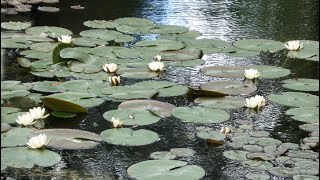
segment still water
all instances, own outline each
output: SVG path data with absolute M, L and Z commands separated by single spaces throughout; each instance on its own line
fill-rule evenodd
M 62 0 L 57 6 L 62 10 L 57 13 L 45 13 L 36 11 L 17 15 L 6 15 L 1 21 L 31 21 L 34 26 L 48 25 L 64 27 L 76 34 L 87 28 L 81 23 L 87 20 L 112 20 L 123 17 L 141 17 L 150 19 L 159 24 L 181 25 L 193 30 L 199 31 L 204 34 L 200 38 L 215 38 L 225 40 L 230 42 L 241 39 L 256 38 L 270 39 L 284 42 L 289 40 L 300 39 L 314 40 L 319 41 L 319 0 L 292 0 L 288 1 L 280 0 L 129 0 Z M 10 170 L 1 175 L 22 179 L 44 179 L 54 177 L 58 179 L 128 179 L 126 169 L 134 163 L 146 160 L 153 151 L 164 151 L 179 147 L 188 147 L 193 149 L 197 152 L 195 156 L 182 159 L 190 163 L 203 167 L 207 173 L 204 179 L 215 179 L 219 180 L 234 179 L 244 179 L 244 175 L 251 170 L 243 168 L 239 163 L 229 161 L 222 156 L 222 152 L 227 148 L 223 146 L 217 148 L 207 146 L 205 142 L 198 140 L 195 136 L 195 125 L 183 123 L 174 118 L 166 118 L 157 123 L 146 128 L 156 132 L 161 135 L 161 140 L 153 144 L 141 147 L 125 147 L 110 145 L 104 142 L 93 150 L 70 151 L 57 151 L 62 155 L 63 159 L 60 163 L 50 168 L 35 168 L 31 170 Z M 224 125 L 235 125 L 238 120 L 251 120 L 257 130 L 268 130 L 273 137 L 285 142 L 300 143 L 298 142 L 308 134 L 298 129 L 300 123 L 293 121 L 282 113 L 289 108 L 270 103 L 261 114 L 250 119 L 246 117 L 242 109 L 228 111 L 232 117 Z M 218 54 L 202 57 L 206 61 L 204 66 L 211 64 L 216 65 L 241 65 L 260 64 L 281 66 L 289 69 L 293 72 L 290 77 L 319 79 L 319 62 L 292 60 L 286 60 L 284 52 L 273 54 L 263 54 L 259 56 L 248 58 L 236 58 Z M 88 115 L 74 124 L 70 124 L 69 127 L 99 133 L 110 127 L 102 117 L 103 113 L 109 110 L 116 109 L 118 104 L 107 101 L 101 106 L 91 109 Z M 216 79 L 199 73 L 200 66 L 193 68 L 170 68 L 162 79 L 193 86 Z M 270 94 L 285 91 L 280 84 L 281 80 L 290 78 L 286 77 L 275 80 L 262 80 L 259 85 L 257 93 L 266 96 Z M 15 71 L 11 72 L 7 71 L 1 75 L 3 80 L 15 80 L 32 81 L 31 77 L 25 76 L 25 72 Z M 177 106 L 187 106 L 193 104 L 191 100 L 185 96 L 174 98 L 163 98 L 158 100 L 169 102 Z M 78 10 L 70 9 L 71 4 L 84 6 L 85 10 Z M 7 66 L 18 66 L 14 63 L 8 63 Z M 59 124 L 51 124 L 50 126 L 59 127 Z M 320 95 L 316 91 L 315 95 Z M 129 81 L 125 83 L 133 83 Z

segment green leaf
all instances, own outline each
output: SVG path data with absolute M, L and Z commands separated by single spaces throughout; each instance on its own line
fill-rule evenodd
M 284 92 L 280 94 L 272 94 L 268 96 L 268 99 L 273 102 L 283 105 L 287 106 L 300 107 L 310 107 L 319 106 L 319 97 L 317 96 L 306 93 L 296 92 Z
M 65 61 L 66 61 L 65 59 L 60 56 L 60 53 L 63 49 L 68 48 L 72 48 L 73 46 L 72 44 L 62 43 L 58 44 L 54 49 L 52 55 L 52 63 L 55 64 Z

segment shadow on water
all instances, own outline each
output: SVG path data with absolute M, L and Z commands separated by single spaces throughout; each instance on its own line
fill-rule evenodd
M 87 29 L 82 23 L 87 20 L 112 20 L 123 17 L 144 17 L 155 21 L 160 24 L 171 24 L 184 26 L 203 33 L 203 38 L 217 38 L 231 42 L 239 39 L 250 38 L 263 38 L 284 41 L 295 39 L 319 40 L 319 12 L 318 8 L 319 2 L 314 0 L 291 0 L 291 2 L 274 0 L 131 0 L 61 0 L 57 6 L 62 10 L 58 13 L 46 13 L 35 10 L 30 13 L 22 13 L 12 16 L 7 15 L 1 20 L 8 21 L 31 21 L 34 26 L 50 25 L 63 27 L 71 30 L 77 35 L 80 31 Z M 50 179 L 54 177 L 61 179 L 128 179 L 126 169 L 134 163 L 147 160 L 152 152 L 159 151 L 164 151 L 179 147 L 189 147 L 197 152 L 195 156 L 181 159 L 193 164 L 199 165 L 204 168 L 207 174 L 204 179 L 242 179 L 248 171 L 236 162 L 230 162 L 222 156 L 225 146 L 213 148 L 195 136 L 196 125 L 184 123 L 175 118 L 163 118 L 160 122 L 143 128 L 157 132 L 161 137 L 155 144 L 139 147 L 130 147 L 116 146 L 104 143 L 94 149 L 81 151 L 56 151 L 64 158 L 59 164 L 49 168 L 36 167 L 32 169 L 32 173 L 28 170 L 20 170 L 9 168 L 2 177 L 9 176 L 18 179 Z M 263 113 L 253 118 L 245 117 L 243 109 L 229 111 L 231 119 L 223 125 L 233 125 L 240 120 L 250 120 L 257 129 L 270 131 L 271 136 L 284 142 L 298 143 L 302 138 L 307 137 L 307 133 L 298 129 L 301 123 L 292 120 L 283 113 L 288 109 L 270 102 Z M 319 79 L 319 66 L 318 62 L 287 59 L 284 51 L 273 54 L 263 54 L 259 56 L 248 58 L 236 58 L 218 54 L 203 57 L 207 65 L 241 65 L 260 64 L 281 66 L 289 69 L 294 73 L 288 78 L 308 78 Z M 72 122 L 68 123 L 68 128 L 74 128 L 99 133 L 111 127 L 111 123 L 103 119 L 102 114 L 109 110 L 116 109 L 119 103 L 107 101 L 100 106 L 90 109 L 87 116 L 79 116 Z M 179 68 L 173 67 L 163 75 L 161 79 L 194 86 L 215 79 L 199 73 L 200 67 L 190 68 Z M 24 82 L 36 81 L 33 76 L 27 76 L 28 72 L 19 67 L 15 60 L 9 57 L 6 61 L 4 71 L 1 70 L 3 80 L 20 80 Z M 261 80 L 256 94 L 266 96 L 272 93 L 278 93 L 286 90 L 281 87 L 282 80 L 289 77 L 273 80 Z M 171 103 L 177 106 L 190 106 L 194 104 L 184 96 L 172 98 L 164 98 L 159 100 Z M 61 123 L 62 119 L 53 119 L 48 127 L 66 127 Z M 70 5 L 78 5 L 85 6 L 85 10 L 78 10 L 70 9 Z M 138 81 L 132 80 L 127 80 L 127 85 Z M 216 129 L 221 128 L 215 125 L 210 126 Z M 313 94 L 319 95 L 319 91 Z

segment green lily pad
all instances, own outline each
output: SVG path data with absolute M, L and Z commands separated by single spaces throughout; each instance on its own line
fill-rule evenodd
M 9 167 L 20 168 L 32 168 L 36 165 L 44 167 L 49 167 L 54 165 L 61 161 L 61 159 L 60 155 L 55 152 L 48 150 L 36 150 L 30 149 L 26 147 L 16 147 L 14 148 L 2 148 L 1 151 L 1 160 L 2 158 L 1 164 Z
M 89 20 L 91 21 L 87 21 L 83 22 L 83 25 L 91 28 L 106 29 L 114 29 L 118 26 L 120 25 L 112 21 L 100 20 Z
M 1 133 L 8 131 L 12 128 L 9 124 L 5 123 L 1 123 Z
M 1 133 L 1 147 L 13 147 L 26 145 L 28 138 L 27 138 L 33 130 L 29 128 L 12 128 L 12 129 L 6 132 Z
M 52 111 L 50 114 L 56 117 L 65 118 L 71 118 L 77 116 L 77 114 L 75 113 L 66 112 L 60 111 Z
M 318 123 L 319 121 L 319 108 L 317 107 L 301 107 L 299 108 L 294 108 L 290 109 L 284 114 L 289 115 L 290 115 L 292 119 L 303 122 L 310 123 Z
M 226 112 L 222 110 L 217 109 L 213 109 L 198 107 L 177 107 L 179 108 L 175 108 L 172 112 L 172 115 L 177 118 L 180 119 L 184 122 L 203 123 L 203 124 L 208 123 L 221 123 L 227 121 L 230 117 L 230 115 Z
M 156 160 L 168 160 L 175 159 L 177 156 L 171 153 L 172 152 L 164 151 L 157 151 L 159 152 L 155 152 L 150 155 L 150 158 Z
M 4 100 L 16 97 L 24 97 L 30 94 L 30 92 L 25 90 L 13 90 L 11 91 L 1 91 L 1 99 L 6 99 Z
M 286 84 L 284 84 L 283 87 L 290 89 L 301 91 L 319 91 L 319 80 L 315 79 L 310 79 L 300 78 L 298 79 L 289 79 L 282 82 Z
M 159 180 L 163 179 L 170 180 L 196 180 L 200 179 L 205 176 L 205 171 L 201 167 L 194 165 L 187 165 L 187 162 L 174 160 L 147 160 L 149 161 L 145 161 L 131 165 L 128 169 L 127 172 L 130 178 L 136 179 L 155 180 Z
M 156 116 L 149 111 L 147 110 L 139 109 L 141 110 L 133 109 L 117 109 L 119 110 L 114 110 L 108 111 L 103 114 L 103 117 L 107 120 L 111 122 L 112 118 L 113 117 L 117 118 L 118 116 L 123 123 L 123 125 L 149 125 L 158 122 L 160 119 L 160 117 Z
M 115 20 L 114 21 L 114 22 L 119 24 L 121 25 L 125 25 L 135 27 L 141 27 L 150 26 L 154 26 L 154 22 L 150 20 L 142 18 L 130 17 L 126 17 L 122 18 L 119 18 Z
M 183 26 L 171 25 L 158 25 L 156 26 L 151 29 L 150 28 L 150 33 L 157 34 L 180 34 L 184 33 L 188 31 L 188 28 L 182 27 Z
M 189 157 L 193 156 L 196 152 L 192 149 L 188 148 L 174 148 L 170 150 L 170 154 L 171 153 L 177 156 L 178 157 Z
M 293 177 L 295 175 L 299 175 L 300 173 L 299 169 L 297 168 L 281 167 L 274 167 L 270 169 L 269 170 L 268 172 L 273 175 L 281 177 Z
M 81 36 L 89 38 L 101 39 L 107 41 L 112 41 L 116 39 L 117 37 L 122 35 L 122 33 L 116 31 L 104 29 L 92 29 L 90 30 L 85 30 L 81 32 L 80 33 Z
M 44 35 L 48 36 L 52 38 L 57 38 L 62 36 L 63 35 L 72 35 L 73 33 L 69 30 L 64 28 L 51 26 L 34 26 L 36 27 L 31 27 L 25 30 L 25 33 L 32 35 L 38 36 L 42 36 Z
M 279 140 L 271 138 L 264 137 L 262 138 L 256 138 L 256 142 L 255 144 L 262 146 L 267 146 L 272 144 L 273 145 L 280 145 L 283 143 Z
M 255 86 L 249 86 L 241 82 L 235 81 L 217 81 L 213 82 L 205 83 L 200 86 L 200 90 L 203 91 L 208 91 L 214 93 L 215 93 L 220 96 L 222 95 L 220 94 L 227 95 L 246 95 L 256 91 L 257 87 Z
M 32 90 L 40 92 L 49 93 L 56 93 L 65 91 L 64 89 L 60 87 L 61 82 L 55 81 L 40 81 L 33 83 L 33 85 Z
M 289 157 L 297 158 L 312 159 L 317 159 L 319 158 L 319 154 L 317 152 L 311 151 L 304 151 L 292 150 L 288 150 L 290 151 L 285 154 Z
M 155 113 L 161 117 L 170 117 L 172 116 L 171 113 L 174 108 L 176 108 L 176 106 L 172 105 L 172 104 L 155 100 L 128 100 L 130 101 L 125 101 L 120 104 L 119 103 L 118 109 L 130 109 L 143 110 L 147 110 L 152 112 Z
M 27 112 L 14 112 L 6 114 L 2 114 L 2 111 L 1 114 L 1 122 L 11 124 L 16 124 L 16 121 L 14 121 L 18 118 L 17 117 L 22 115 L 26 113 Z
M 79 105 L 72 102 L 73 101 L 68 101 L 56 98 L 47 97 L 43 97 L 42 100 L 45 106 L 55 111 L 61 111 L 73 113 L 86 113 L 87 111 L 85 108 Z
M 154 26 L 139 26 L 135 27 L 126 25 L 119 25 L 116 29 L 117 31 L 127 34 L 133 34 L 131 35 L 137 34 L 141 35 L 142 34 L 149 34 L 149 30 Z
M 1 28 L 9 30 L 23 30 L 28 28 L 32 25 L 31 24 L 30 22 L 19 22 L 21 21 L 16 22 L 12 21 L 8 21 L 10 22 L 1 22 Z
M 46 6 L 38 6 L 38 8 L 36 8 L 40 11 L 47 12 L 56 12 L 60 11 L 60 9 L 56 7 Z
M 268 180 L 270 179 L 270 175 L 266 174 L 267 173 L 251 172 L 253 173 L 249 173 L 244 176 L 249 180 Z
M 24 49 L 29 47 L 32 43 L 28 41 L 24 40 L 20 40 L 12 38 L 8 39 L 1 39 L 1 48 L 5 48 L 16 49 Z
M 268 99 L 273 102 L 283 105 L 287 106 L 300 107 L 312 107 L 319 106 L 319 97 L 317 96 L 306 93 L 296 92 L 284 92 L 280 94 L 272 94 L 268 96 Z
M 237 66 L 208 66 L 201 69 L 201 72 L 207 75 L 215 77 L 235 78 L 240 78 L 244 77 L 244 73 L 246 69 L 250 69 L 251 68 L 256 69 L 262 74 L 258 77 L 269 79 L 283 77 L 288 75 L 292 72 L 289 70 L 281 67 L 262 65 L 254 65 L 252 66 L 243 67 Z
M 135 44 L 136 47 L 147 47 L 153 49 L 153 50 L 162 51 L 177 50 L 181 49 L 185 47 L 185 44 L 181 42 L 170 40 L 142 40 L 144 41 L 140 41 Z
M 304 124 L 299 126 L 299 128 L 305 131 L 310 132 L 314 132 L 319 131 L 319 123 L 311 123 L 309 124 Z
M 263 171 L 268 170 L 273 167 L 273 164 L 269 162 L 265 161 L 247 160 L 249 161 L 242 161 L 241 163 L 244 167 L 248 167 L 255 170 L 261 170 Z
M 75 59 L 79 61 L 84 63 L 91 64 L 97 60 L 92 56 L 80 50 L 73 48 L 66 48 L 60 51 L 60 56 L 65 59 Z
M 246 151 L 234 150 L 230 150 L 228 151 L 224 151 L 223 154 L 226 158 L 237 161 L 246 161 L 248 160 L 246 156 L 246 155 L 251 152 Z
M 293 180 L 319 180 L 319 177 L 317 176 L 303 175 L 294 175 L 293 178 Z
M 18 57 L 17 56 L 17 61 L 21 66 L 25 68 L 29 68 L 31 65 L 31 60 L 26 58 Z
M 84 37 L 77 37 L 79 38 L 74 38 L 73 40 L 73 44 L 78 46 L 93 47 L 104 45 L 107 45 L 108 43 L 107 41 L 99 39 Z
M 246 39 L 242 40 L 236 41 L 232 45 L 238 48 L 253 51 L 268 52 L 272 52 L 279 51 L 283 49 L 285 49 L 285 47 L 284 43 L 277 41 L 265 39 Z
M 254 51 L 246 50 L 234 47 L 226 47 L 228 48 L 224 48 L 221 52 L 222 53 L 224 53 L 229 56 L 234 57 L 250 57 L 257 56 L 261 53 L 258 51 Z
M 120 43 L 131 42 L 135 40 L 135 38 L 129 35 L 121 35 L 119 36 L 114 39 L 115 43 Z
M 32 136 L 36 136 L 40 134 L 46 134 L 48 138 L 50 140 L 48 144 L 46 146 L 51 148 L 58 149 L 76 150 L 79 149 L 90 149 L 96 147 L 102 140 L 102 138 L 97 134 L 90 132 L 81 130 L 69 129 L 45 129 L 41 130 L 34 131 L 29 135 Z
M 183 39 L 184 42 L 188 44 L 188 47 L 193 47 L 198 48 L 203 50 L 205 54 L 209 54 L 213 53 L 211 49 L 215 49 L 216 52 L 216 49 L 218 53 L 220 51 L 223 49 L 231 46 L 232 44 L 228 42 L 218 39 Z M 208 53 L 209 52 L 211 53 Z
M 207 140 L 210 144 L 218 145 L 222 145 L 223 143 L 223 141 L 226 137 L 226 135 L 218 131 L 214 131 L 210 130 L 212 131 L 200 131 L 196 134 L 199 138 Z
M 147 130 L 142 129 L 138 130 L 134 130 L 127 128 L 112 128 L 114 129 L 109 129 L 104 131 L 100 134 L 104 141 L 108 142 L 108 143 L 116 145 L 129 146 L 140 146 L 149 144 L 153 143 L 159 139 L 159 135 L 157 133 Z
M 259 153 L 255 152 L 253 153 L 249 153 L 247 154 L 247 158 L 251 160 L 266 161 L 270 161 L 275 159 L 276 157 L 274 155 L 266 153 Z
M 262 147 L 258 145 L 244 145 L 243 148 L 245 151 L 254 152 L 262 152 L 263 151 L 263 147 Z
M 244 107 L 245 99 L 240 97 L 224 96 L 226 97 L 215 97 L 217 98 L 211 97 L 200 97 L 195 99 L 194 101 L 195 103 L 199 103 L 200 106 L 204 106 L 209 108 L 226 109 L 236 109 Z

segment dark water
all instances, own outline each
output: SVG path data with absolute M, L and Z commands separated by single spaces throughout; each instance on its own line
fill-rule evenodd
M 111 0 L 63 0 L 57 5 L 62 11 L 58 13 L 51 13 L 35 12 L 4 17 L 3 21 L 16 20 L 23 20 L 32 21 L 34 26 L 47 25 L 58 26 L 70 29 L 76 34 L 87 28 L 82 23 L 86 20 L 112 20 L 122 17 L 143 17 L 153 20 L 159 24 L 181 25 L 203 33 L 203 38 L 217 38 L 231 42 L 239 39 L 256 38 L 263 38 L 276 40 L 284 42 L 288 40 L 303 39 L 319 41 L 319 19 L 318 0 L 230 0 Z M 215 179 L 219 180 L 234 179 L 243 179 L 248 170 L 237 163 L 229 161 L 223 157 L 222 153 L 227 147 L 210 147 L 195 137 L 195 125 L 183 123 L 174 118 L 166 118 L 155 124 L 143 128 L 155 131 L 162 136 L 160 140 L 151 145 L 140 147 L 124 147 L 111 145 L 103 143 L 93 150 L 71 151 L 56 151 L 62 155 L 63 159 L 59 164 L 50 168 L 35 168 L 31 170 L 18 170 L 9 169 L 2 177 L 8 176 L 16 178 L 49 179 L 54 176 L 58 179 L 128 179 L 126 169 L 134 163 L 146 160 L 153 151 L 164 151 L 179 147 L 188 147 L 197 151 L 196 155 L 190 158 L 181 159 L 190 163 L 202 166 L 207 173 L 204 179 Z M 272 136 L 285 142 L 299 143 L 300 140 L 308 135 L 297 127 L 300 123 L 293 121 L 282 113 L 289 108 L 270 103 L 261 114 L 252 118 L 246 117 L 242 109 L 229 111 L 232 118 L 224 125 L 235 125 L 240 120 L 252 120 L 255 129 L 266 130 L 270 132 Z M 238 65 L 261 64 L 281 66 L 289 69 L 293 72 L 291 77 L 319 79 L 319 66 L 318 62 L 295 60 L 286 60 L 284 51 L 274 54 L 263 54 L 259 56 L 250 58 L 234 58 L 218 54 L 202 57 L 206 61 L 205 65 L 213 64 L 218 65 Z M 102 106 L 91 109 L 88 115 L 80 123 L 69 127 L 99 133 L 111 127 L 102 117 L 103 113 L 112 109 L 116 109 L 118 104 L 106 101 Z M 195 68 L 175 68 L 169 69 L 162 79 L 173 81 L 180 84 L 197 85 L 215 79 L 199 73 L 200 66 Z M 281 81 L 286 78 L 274 80 L 262 80 L 259 84 L 257 94 L 266 96 L 272 93 L 287 91 L 281 87 Z M 185 95 L 181 97 L 160 99 L 178 106 L 187 106 L 192 104 Z M 16 79 L 21 80 L 24 73 L 20 71 L 12 73 L 8 71 L 3 75 L 3 79 Z M 72 10 L 69 6 L 78 4 L 85 6 L 86 10 Z M 53 121 L 49 126 L 60 126 Z M 9 63 L 10 67 L 18 65 Z M 23 75 L 15 75 L 19 72 Z M 25 77 L 25 81 L 31 80 Z

